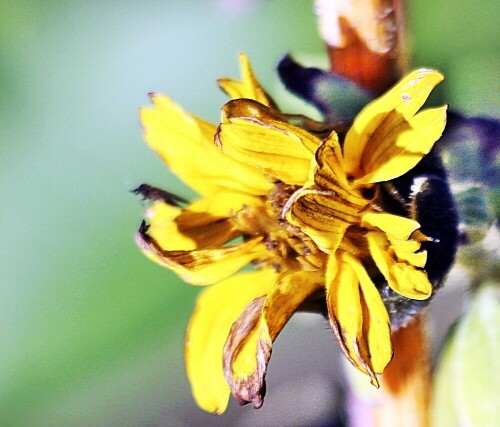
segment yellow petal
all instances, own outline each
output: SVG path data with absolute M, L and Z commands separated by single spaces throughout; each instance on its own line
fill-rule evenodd
M 232 325 L 250 301 L 267 293 L 276 281 L 278 276 L 273 270 L 262 270 L 254 272 L 242 273 L 225 280 L 204 290 L 199 296 L 196 307 L 189 324 L 186 341 L 186 362 L 187 374 L 191 384 L 193 396 L 200 407 L 209 412 L 220 414 L 224 412 L 227 406 L 230 391 L 223 372 L 223 348 Z
M 408 264 L 404 263 L 395 263 L 390 268 L 390 273 L 393 278 L 393 285 L 390 287 L 396 292 L 411 299 L 420 300 L 424 300 L 429 298 L 433 292 L 433 288 L 426 274 L 423 270 L 419 270 Z
M 424 300 L 430 297 L 433 291 L 432 286 L 423 270 L 418 270 L 410 264 L 398 262 L 389 254 L 389 242 L 382 232 L 368 232 L 366 236 L 369 246 L 370 253 L 377 267 L 387 281 L 389 286 L 396 292 L 408 298 L 419 300 Z
M 220 192 L 194 202 L 184 209 L 169 204 L 163 201 L 154 201 L 145 211 L 145 216 L 149 221 L 148 235 L 152 237 L 163 250 L 188 250 L 220 247 L 241 233 L 229 219 L 245 206 L 255 208 L 262 205 L 262 199 L 244 193 L 228 192 Z
M 370 254 L 372 257 L 377 267 L 388 282 L 390 278 L 389 268 L 393 261 L 389 253 L 388 254 L 389 246 L 388 241 L 386 237 L 382 233 L 378 232 L 367 232 L 366 237 L 369 247 Z
M 284 276 L 268 294 L 265 299 L 253 301 L 232 327 L 224 351 L 224 366 L 226 377 L 234 396 L 242 403 L 252 402 L 255 408 L 262 406 L 264 382 L 267 367 L 271 354 L 272 344 L 289 319 L 302 303 L 314 292 L 323 288 L 324 280 L 321 276 L 310 272 L 297 272 Z
M 317 151 L 321 141 L 311 133 L 302 128 L 289 123 L 287 116 L 273 109 L 251 99 L 235 99 L 225 104 L 222 109 L 222 122 L 239 118 L 261 122 L 270 127 L 276 127 L 276 129 L 281 130 L 285 133 L 291 133 L 300 139 L 304 147 L 313 154 Z
M 196 249 L 197 245 L 196 239 L 189 236 L 180 231 L 175 221 L 182 213 L 182 209 L 171 205 L 162 201 L 156 201 L 146 209 L 145 216 L 149 223 L 148 233 L 157 241 L 159 246 L 166 250 L 191 250 Z
M 144 130 L 144 137 L 146 141 L 163 159 L 174 173 L 178 175 L 183 181 L 202 195 L 209 195 L 225 189 L 230 189 L 257 195 L 267 194 L 271 186 L 259 170 L 237 162 L 223 155 L 213 143 L 216 127 L 185 113 L 182 109 L 165 96 L 155 94 L 151 96 L 153 103 L 153 108 L 142 108 L 140 114 Z
M 391 248 L 397 256 L 398 260 L 407 262 L 413 266 L 422 268 L 426 266 L 425 265 L 427 260 L 427 252 L 423 251 L 417 252 L 420 248 L 421 244 L 413 240 L 408 240 L 402 241 L 389 238 L 391 244 Z
M 346 230 L 350 225 L 359 221 L 358 216 L 358 206 L 346 203 L 343 199 L 337 198 L 334 192 L 323 191 L 312 189 L 303 188 L 296 191 L 291 197 L 287 203 L 283 211 L 283 217 L 291 224 L 297 227 L 314 241 L 322 251 L 327 253 L 335 251 L 339 245 L 344 235 Z
M 147 230 L 141 229 L 136 235 L 136 240 L 139 246 L 148 257 L 159 264 L 168 268 L 176 273 L 186 282 L 195 285 L 208 285 L 226 279 L 251 262 L 267 256 L 269 253 L 259 237 L 238 245 L 212 249 L 188 250 L 163 250 L 153 238 L 147 234 Z
M 237 100 L 228 102 L 222 109 L 222 122 L 218 129 L 217 141 L 222 151 L 233 159 L 260 169 L 265 173 L 275 177 L 289 184 L 303 185 L 307 180 L 313 154 L 320 143 L 319 139 L 299 128 L 277 120 L 262 120 L 254 116 L 241 116 L 232 114 L 241 114 L 242 104 L 251 105 L 247 110 L 264 109 L 265 107 L 249 100 Z M 263 117 L 268 112 L 260 113 Z
M 389 234 L 387 237 L 390 243 L 392 248 L 396 251 L 401 252 L 406 252 L 411 253 L 415 252 L 420 249 L 421 245 L 421 243 L 415 240 L 400 240 L 393 237 Z
M 393 111 L 403 119 L 408 120 L 420 109 L 435 86 L 443 80 L 443 76 L 436 71 L 427 69 L 419 69 L 412 72 L 386 93 L 368 105 L 359 113 L 347 134 L 344 145 L 344 162 L 347 173 L 355 177 L 359 177 L 359 173 L 362 168 L 361 160 L 367 145 L 374 143 L 372 136 Z
M 337 133 L 333 132 L 319 145 L 316 155 L 316 160 L 318 167 L 316 174 L 320 182 L 315 180 L 315 182 L 323 187 L 328 188 L 331 183 L 336 183 L 340 180 L 340 185 L 344 186 L 348 186 L 348 182 L 343 167 L 342 153 Z
M 438 108 L 429 109 L 418 114 L 402 124 L 391 129 L 388 135 L 377 134 L 372 136 L 373 142 L 365 151 L 362 161 L 362 165 L 365 175 L 360 177 L 356 182 L 362 184 L 387 181 L 400 176 L 412 169 L 432 148 L 434 144 L 441 136 L 446 124 L 446 106 Z
M 391 359 L 393 354 L 391 342 L 391 332 L 389 315 L 378 291 L 360 261 L 345 251 L 343 258 L 353 268 L 360 283 L 362 298 L 361 302 L 363 307 L 363 346 L 360 345 L 365 362 L 376 374 L 381 374 Z
M 401 240 L 407 240 L 411 234 L 411 233 L 420 228 L 420 224 L 414 220 L 397 215 L 385 213 L 377 213 L 371 212 L 364 215 L 362 219 L 362 227 L 376 227 L 395 238 Z
M 232 216 L 244 206 L 255 208 L 262 205 L 263 203 L 262 199 L 245 193 L 233 192 L 225 191 L 198 200 L 189 205 L 188 210 L 195 213 L 206 213 L 215 217 L 222 218 Z
M 369 368 L 359 356 L 359 350 L 358 343 L 362 333 L 362 326 L 363 322 L 359 288 L 359 283 L 354 270 L 350 265 L 339 259 L 337 254 L 331 254 L 328 259 L 326 275 L 326 299 L 330 323 L 341 348 L 349 361 L 358 369 L 364 373 L 369 374 Z
M 242 76 L 242 81 L 226 78 L 219 79 L 218 82 L 219 86 L 233 99 L 244 98 L 252 99 L 267 106 L 273 106 L 274 104 L 265 92 L 258 82 L 252 70 L 250 63 L 246 54 L 242 53 L 239 55 L 241 78 Z

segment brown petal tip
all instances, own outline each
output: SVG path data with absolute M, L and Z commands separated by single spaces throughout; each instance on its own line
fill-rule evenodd
M 270 341 L 259 339 L 257 346 L 256 357 L 256 370 L 249 375 L 244 377 L 235 377 L 232 367 L 232 365 L 248 338 L 258 325 L 265 300 L 265 295 L 253 300 L 245 309 L 236 321 L 231 328 L 228 338 L 224 347 L 223 356 L 224 373 L 233 395 L 242 406 L 251 402 L 256 410 L 262 407 L 265 394 L 265 378 L 267 367 L 271 356 L 272 346 Z
M 135 235 L 135 239 L 136 243 L 142 250 L 149 251 L 150 249 L 150 244 L 149 237 L 147 234 L 148 228 L 149 230 L 149 225 L 143 220 L 138 230 Z

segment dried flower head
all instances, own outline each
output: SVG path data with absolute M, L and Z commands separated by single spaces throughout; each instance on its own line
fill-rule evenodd
M 400 295 L 403 301 L 427 300 L 434 291 L 426 272 L 427 252 L 424 245 L 440 243 L 422 232 L 415 209 L 402 198 L 388 197 L 391 181 L 408 173 L 427 155 L 443 131 L 446 121 L 446 106 L 419 111 L 432 89 L 444 78 L 437 72 L 426 68 L 413 71 L 385 94 L 365 107 L 346 130 L 336 129 L 301 117 L 284 115 L 258 83 L 246 57 L 241 55 L 242 81 L 222 78 L 218 83 L 232 99 L 222 107 L 221 124 L 217 127 L 187 113 L 163 95 L 152 94 L 153 107 L 140 111 L 146 140 L 176 174 L 202 196 L 191 204 L 165 191 L 142 185 L 137 191 L 148 201 L 144 222 L 137 234 L 137 242 L 146 255 L 175 272 L 189 284 L 207 286 L 200 295 L 187 332 L 186 347 L 187 371 L 197 403 L 208 412 L 221 413 L 226 409 L 230 391 L 241 402 L 261 407 L 264 391 L 264 380 L 273 342 L 295 311 L 323 307 L 339 343 L 349 361 L 378 385 L 377 375 L 382 373 L 392 356 L 390 315 L 399 308 L 386 295 Z M 249 264 L 254 268 L 238 272 Z

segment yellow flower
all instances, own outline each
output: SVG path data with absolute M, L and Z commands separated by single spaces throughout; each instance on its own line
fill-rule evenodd
M 189 284 L 207 286 L 200 295 L 189 325 L 186 342 L 186 366 L 194 397 L 198 404 L 207 411 L 221 414 L 226 408 L 230 392 L 242 403 L 252 402 L 256 408 L 262 405 L 264 380 L 273 342 L 293 313 L 309 304 L 326 301 L 328 316 L 339 343 L 352 364 L 370 376 L 373 385 L 392 357 L 390 320 L 378 289 L 385 281 L 396 292 L 408 298 L 420 300 L 428 298 L 434 290 L 425 273 L 426 254 L 420 243 L 428 239 L 419 230 L 420 225 L 404 205 L 396 213 L 384 203 L 379 184 L 399 177 L 414 167 L 430 150 L 443 131 L 446 119 L 446 107 L 418 111 L 442 76 L 436 71 L 422 69 L 412 72 L 387 93 L 367 106 L 356 118 L 348 131 L 340 136 L 333 130 L 324 136 L 310 126 L 294 126 L 278 109 L 257 82 L 246 57 L 241 55 L 242 82 L 223 78 L 218 84 L 233 99 L 223 106 L 221 124 L 217 127 L 188 114 L 163 95 L 152 94 L 153 108 L 140 111 L 145 139 L 175 173 L 202 196 L 190 205 L 163 191 L 144 186 L 139 192 L 150 201 L 145 212 L 146 219 L 137 235 L 138 244 L 149 257 L 177 273 Z M 238 272 L 251 263 L 253 270 Z

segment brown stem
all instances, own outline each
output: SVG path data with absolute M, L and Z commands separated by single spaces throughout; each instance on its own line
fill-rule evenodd
M 385 370 L 381 377 L 381 396 L 374 415 L 378 425 L 388 427 L 396 426 L 417 427 L 427 427 L 429 423 L 430 386 L 429 351 L 424 319 L 421 314 L 410 324 L 392 333 L 392 340 L 394 352 L 394 357 Z
M 343 76 L 355 82 L 376 96 L 381 94 L 396 82 L 406 67 L 405 61 L 406 53 L 403 49 L 403 42 L 404 32 L 402 10 L 402 0 L 316 0 L 316 10 L 320 32 L 327 45 L 332 72 Z
M 380 377 L 380 389 L 376 390 L 368 384 L 366 377 L 350 370 L 347 376 L 351 385 L 347 408 L 350 427 L 429 427 L 430 380 L 429 357 L 427 338 L 425 327 L 425 319 L 420 315 L 410 324 L 394 332 L 392 338 L 394 353 L 394 357 Z

